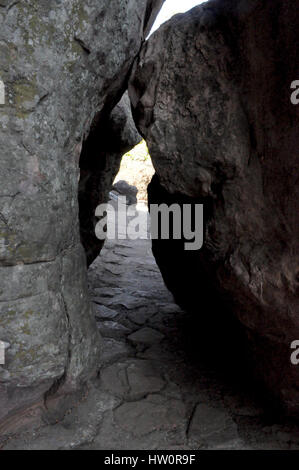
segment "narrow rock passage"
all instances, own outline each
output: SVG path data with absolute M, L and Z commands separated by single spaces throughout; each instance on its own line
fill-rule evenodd
M 229 383 L 225 383 L 216 371 L 211 369 L 201 360 L 194 362 L 190 356 L 188 329 L 192 323 L 191 318 L 179 308 L 166 288 L 152 254 L 150 240 L 108 240 L 99 256 L 89 269 L 89 286 L 98 326 L 102 336 L 102 349 L 99 361 L 99 374 L 78 406 L 67 412 L 63 421 L 53 424 L 42 423 L 39 428 L 10 440 L 6 445 L 5 449 L 103 449 L 107 450 L 124 449 L 162 449 L 175 450 L 194 449 L 290 449 L 299 448 L 299 429 L 290 424 L 277 424 L 267 417 L 248 391 Z
M 183 343 L 183 333 L 187 315 L 174 303 L 172 296 L 166 288 L 152 254 L 150 240 L 119 240 L 107 242 L 103 251 L 91 268 L 89 273 L 91 292 L 95 307 L 98 326 L 103 337 L 102 359 L 104 363 L 100 372 L 100 389 L 113 396 L 117 405 L 114 410 L 106 413 L 103 423 L 93 443 L 91 448 L 114 449 L 118 448 L 169 449 L 184 449 L 206 447 L 242 448 L 244 444 L 240 438 L 236 424 L 219 399 L 219 389 L 214 395 L 212 382 L 208 385 L 205 377 L 200 378 L 200 374 L 188 365 Z

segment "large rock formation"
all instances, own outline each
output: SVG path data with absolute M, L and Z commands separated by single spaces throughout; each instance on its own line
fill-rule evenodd
M 290 102 L 291 82 L 299 78 L 299 52 L 297 45 L 299 22 L 296 2 L 289 0 L 262 1 L 258 0 L 219 0 L 209 2 L 171 20 L 161 27 L 144 46 L 131 76 L 129 89 L 135 120 L 142 135 L 146 138 L 157 175 L 151 187 L 150 202 L 203 202 L 205 218 L 205 240 L 203 250 L 186 252 L 180 240 L 154 242 L 154 252 L 165 280 L 179 302 L 203 317 L 209 316 L 214 330 L 219 327 L 215 319 L 233 314 L 249 338 L 255 370 L 274 398 L 290 414 L 299 413 L 299 367 L 291 364 L 291 342 L 299 339 L 298 266 L 299 236 L 298 143 L 299 108 Z
M 163 0 L 86 0 L 48 0 L 19 2 L 3 0 L 0 5 L 0 60 L 1 80 L 5 83 L 6 103 L 0 109 L 1 170 L 0 175 L 1 198 L 0 221 L 0 340 L 11 344 L 6 352 L 5 365 L 0 366 L 0 421 L 38 402 L 48 404 L 51 396 L 73 391 L 86 381 L 95 370 L 98 359 L 99 340 L 95 323 L 92 317 L 86 289 L 86 258 L 80 242 L 78 218 L 78 190 L 79 162 L 83 138 L 88 135 L 96 116 L 108 116 L 126 89 L 127 78 L 132 64 Z

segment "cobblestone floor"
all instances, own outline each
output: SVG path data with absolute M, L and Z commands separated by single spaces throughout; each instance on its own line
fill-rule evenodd
M 299 449 L 299 431 L 295 424 L 278 422 L 265 412 L 246 383 L 239 385 L 237 376 L 234 380 L 225 380 L 223 374 L 207 365 L 204 359 L 191 357 L 197 344 L 190 345 L 188 333 L 192 320 L 173 301 L 172 295 L 167 291 L 152 254 L 149 240 L 120 240 L 107 242 L 100 257 L 94 262 L 89 271 L 89 283 L 97 324 L 102 336 L 102 351 L 99 360 L 99 373 L 80 405 L 67 413 L 62 421 L 52 425 L 44 423 L 36 429 L 11 440 L 6 444 L 5 449 L 167 449 L 171 450 L 198 449 Z

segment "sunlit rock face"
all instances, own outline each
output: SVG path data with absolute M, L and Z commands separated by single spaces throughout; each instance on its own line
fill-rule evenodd
M 290 414 L 299 414 L 299 366 L 291 363 L 291 343 L 299 337 L 299 270 L 298 259 L 299 245 L 298 143 L 299 107 L 291 103 L 291 83 L 299 78 L 297 38 L 299 23 L 295 2 L 278 0 L 272 2 L 219 0 L 210 2 L 173 18 L 159 29 L 144 45 L 131 75 L 129 90 L 137 128 L 146 139 L 157 174 L 150 190 L 150 202 L 183 202 L 187 199 L 204 203 L 205 223 L 205 243 L 201 251 L 187 252 L 180 241 L 153 241 L 154 252 L 166 283 L 180 303 L 204 318 L 209 316 L 211 328 L 218 329 L 217 319 L 235 317 L 249 340 L 251 359 L 257 377 L 263 382 L 274 401 Z M 228 345 L 231 340 L 229 331 L 225 332 Z
M 2 1 L 0 7 L 1 79 L 5 85 L 5 104 L 0 106 L 1 169 L 0 174 L 1 202 L 0 215 L 0 340 L 10 344 L 6 351 L 5 364 L 0 367 L 0 422 L 34 403 L 47 404 L 53 395 L 64 394 L 79 388 L 96 370 L 99 359 L 99 340 L 95 323 L 91 315 L 86 286 L 86 257 L 80 241 L 78 217 L 78 194 L 79 162 L 83 140 L 89 133 L 95 117 L 103 112 L 108 117 L 126 89 L 127 77 L 132 64 L 163 0 L 96 0 L 38 1 L 30 0 L 25 2 Z

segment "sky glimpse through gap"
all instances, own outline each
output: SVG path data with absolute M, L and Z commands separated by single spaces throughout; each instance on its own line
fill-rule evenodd
M 154 24 L 150 34 L 152 34 L 155 30 L 159 28 L 160 25 L 172 17 L 173 15 L 187 11 L 197 5 L 203 3 L 207 0 L 166 0 Z

